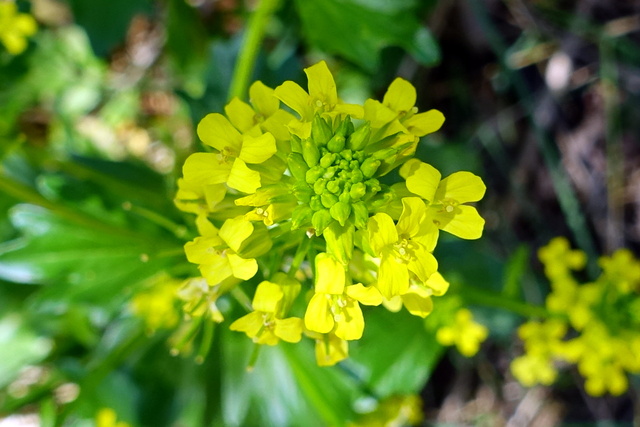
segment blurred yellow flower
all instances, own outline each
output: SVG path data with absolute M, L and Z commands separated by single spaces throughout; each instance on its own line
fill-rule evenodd
M 0 1 L 0 40 L 10 54 L 17 55 L 23 52 L 27 47 L 27 37 L 31 36 L 37 32 L 37 24 L 34 18 L 28 14 L 18 12 L 17 5 L 12 1 Z
M 472 312 L 466 308 L 462 308 L 457 311 L 455 315 L 454 323 L 439 328 L 436 334 L 436 338 L 439 343 L 446 346 L 455 345 L 459 352 L 466 357 L 470 357 L 476 354 L 480 348 L 480 344 L 488 337 L 488 329 L 482 325 L 474 322 Z

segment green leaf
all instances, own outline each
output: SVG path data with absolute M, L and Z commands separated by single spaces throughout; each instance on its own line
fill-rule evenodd
M 395 314 L 380 308 L 374 310 L 368 310 L 365 314 L 366 328 L 362 339 L 352 347 L 350 360 L 345 364 L 361 376 L 378 397 L 382 398 L 395 394 L 407 394 L 418 393 L 424 386 L 443 353 L 443 347 L 436 342 L 434 335 L 425 329 L 423 319 L 411 315 L 404 310 Z
M 380 51 L 384 48 L 392 46 L 404 47 L 418 61 L 424 65 L 432 65 L 439 61 L 440 55 L 438 46 L 428 30 L 422 27 L 417 16 L 417 3 L 403 1 L 395 7 L 378 8 L 375 4 L 366 3 L 356 0 L 325 0 L 320 2 L 301 0 L 297 0 L 296 3 L 302 23 L 303 32 L 310 43 L 328 53 L 341 55 L 371 72 L 375 71 L 378 65 Z
M 221 332 L 224 345 L 222 357 L 222 405 L 224 425 L 310 426 L 342 425 L 351 415 L 351 403 L 359 394 L 357 387 L 346 375 L 337 368 L 320 368 L 315 363 L 312 343 L 307 340 L 294 345 L 282 343 L 275 347 L 262 346 L 254 370 L 248 373 L 247 368 L 254 345 L 246 336 L 225 329 Z
M 18 283 L 51 285 L 44 293 L 68 300 L 78 298 L 90 300 L 112 298 L 127 286 L 153 274 L 166 266 L 168 258 L 161 257 L 161 252 L 167 249 L 167 243 L 154 241 L 153 236 L 122 235 L 81 226 L 61 219 L 48 210 L 32 205 L 17 205 L 10 211 L 10 218 L 14 227 L 22 233 L 21 238 L 0 244 L 0 278 Z

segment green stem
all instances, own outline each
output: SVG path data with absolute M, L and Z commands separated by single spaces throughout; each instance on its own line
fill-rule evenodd
M 304 260 L 311 245 L 311 238 L 307 237 L 306 234 L 303 234 L 301 242 L 299 244 L 291 264 L 288 274 L 288 278 L 294 278 L 301 265 Z
M 464 289 L 462 296 L 467 303 L 480 305 L 505 309 L 528 318 L 536 317 L 545 318 L 552 317 L 552 315 L 545 307 L 532 305 L 521 301 L 505 297 L 499 293 L 467 286 Z
M 245 31 L 242 47 L 235 67 L 228 98 L 231 99 L 235 97 L 243 98 L 246 94 L 254 68 L 259 49 L 265 34 L 267 24 L 274 13 L 280 4 L 280 0 L 261 0 L 250 18 Z

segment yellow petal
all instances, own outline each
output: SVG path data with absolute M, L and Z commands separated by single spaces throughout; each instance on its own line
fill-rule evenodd
M 316 102 L 320 101 L 321 105 L 324 104 L 331 108 L 337 104 L 337 91 L 334 79 L 325 61 L 320 61 L 320 62 L 304 70 L 308 79 L 308 84 L 309 94 Z M 320 105 L 315 105 L 315 107 L 320 107 Z
M 392 255 L 382 257 L 379 269 L 377 287 L 385 298 L 390 299 L 394 296 L 405 294 L 409 286 L 409 275 L 406 265 L 398 262 L 396 260 Z
M 433 304 L 430 296 L 427 292 L 421 291 L 412 287 L 409 292 L 401 296 L 405 308 L 413 315 L 424 318 L 433 311 Z
M 357 340 L 361 338 L 363 333 L 365 324 L 362 312 L 357 302 L 350 298 L 342 309 L 340 315 L 340 320 L 336 322 L 335 336 L 345 340 Z
M 390 85 L 383 99 L 383 104 L 396 112 L 406 112 L 412 109 L 416 101 L 416 91 L 413 85 L 406 80 L 398 77 Z
M 419 197 L 406 197 L 402 199 L 403 210 L 397 224 L 397 232 L 401 235 L 410 236 L 412 237 L 418 234 L 425 216 L 426 210 L 424 202 Z
M 370 122 L 372 129 L 376 129 L 381 128 L 390 122 L 396 119 L 397 113 L 385 106 L 377 100 L 367 99 L 364 105 L 364 119 Z
M 303 328 L 303 323 L 302 319 L 294 317 L 284 319 L 276 319 L 275 321 L 276 323 L 274 331 L 275 335 L 286 342 L 295 343 L 299 342 L 301 339 Z
M 343 293 L 346 279 L 345 274 L 345 267 L 334 258 L 326 253 L 320 253 L 315 257 L 316 273 L 315 291 L 321 293 L 339 295 Z
M 309 302 L 304 319 L 305 327 L 310 330 L 321 333 L 328 333 L 333 329 L 334 323 L 334 319 L 330 309 L 331 308 L 329 296 L 326 294 L 316 292 Z
M 452 199 L 460 203 L 474 202 L 480 200 L 484 195 L 487 188 L 480 177 L 470 172 L 464 171 L 454 173 L 441 181 L 436 194 L 436 200 Z
M 276 144 L 274 136 L 269 133 L 265 133 L 258 137 L 253 137 L 246 135 L 244 136 L 241 150 L 239 156 L 244 162 L 249 163 L 256 164 L 264 162 L 276 153 Z
M 363 284 L 359 283 L 358 284 L 347 286 L 344 292 L 350 297 L 365 305 L 376 306 L 381 304 L 383 299 L 382 295 L 376 287 L 372 286 L 367 286 L 366 288 Z
M 215 237 L 198 237 L 192 241 L 186 243 L 184 246 L 185 253 L 189 262 L 196 264 L 204 264 L 213 262 L 215 258 L 219 256 L 212 248 L 216 247 L 222 243 L 221 239 Z
M 384 213 L 379 213 L 369 218 L 367 229 L 368 229 L 368 235 L 369 243 L 375 255 L 379 256 L 385 246 L 395 244 L 398 240 L 398 234 L 392 218 L 388 215 Z
M 449 287 L 449 282 L 445 280 L 443 276 L 439 272 L 435 271 L 424 284 L 429 288 L 430 288 L 435 296 L 441 296 L 445 294 Z
M 16 31 L 20 33 L 24 36 L 30 36 L 34 34 L 37 30 L 37 24 L 34 18 L 30 15 L 21 13 L 16 16 L 13 22 L 13 26 Z
M 236 158 L 229 173 L 227 184 L 230 187 L 245 193 L 254 193 L 261 185 L 261 179 L 259 173 L 247 167 L 246 163 L 239 158 Z
M 232 125 L 243 133 L 248 131 L 256 124 L 254 120 L 255 113 L 251 106 L 235 96 L 225 107 L 225 113 Z
M 408 269 L 416 275 L 421 282 L 425 282 L 436 270 L 437 272 L 438 264 L 436 258 L 429 252 L 425 250 L 423 246 L 419 245 L 414 251 L 414 255 L 407 265 Z
M 332 334 L 325 336 L 321 339 L 316 340 L 315 351 L 317 364 L 320 366 L 332 366 L 348 357 L 348 345 L 347 341 L 343 340 Z
M 235 321 L 229 326 L 230 330 L 234 331 L 245 332 L 247 336 L 251 338 L 255 337 L 263 326 L 263 314 L 258 311 L 253 311 Z
M 199 184 L 197 185 L 218 184 L 226 182 L 228 178 L 232 168 L 230 163 L 226 163 L 218 154 L 210 153 L 192 153 L 186 160 L 183 166 L 183 170 L 184 180 L 190 185 Z
M 270 313 L 276 313 L 279 309 L 278 305 L 282 301 L 284 294 L 281 288 L 278 284 L 267 281 L 262 281 L 256 289 L 252 303 L 253 309 L 259 311 Z
M 310 103 L 310 97 L 299 85 L 291 81 L 286 81 L 276 88 L 274 94 L 279 99 L 285 104 L 298 113 L 303 120 L 310 121 L 313 117 L 313 108 Z
M 203 264 L 199 265 L 200 272 L 207 282 L 213 286 L 219 283 L 232 276 L 233 273 L 228 257 L 217 256 L 213 263 Z
M 481 237 L 485 222 L 474 207 L 465 205 L 459 205 L 454 208 L 452 212 L 439 212 L 434 215 L 434 219 L 437 223 L 439 228 L 463 239 L 477 239 Z
M 440 172 L 432 166 L 416 159 L 412 159 L 408 161 L 401 167 L 400 172 L 401 176 L 406 180 L 407 189 L 411 192 L 420 196 L 424 199 L 430 202 L 434 201 L 435 195 L 439 185 L 441 176 Z
M 239 251 L 242 244 L 254 231 L 254 227 L 252 223 L 246 220 L 241 216 L 238 217 L 227 219 L 223 224 L 219 231 L 219 235 L 227 244 L 230 248 L 237 252 Z
M 274 114 L 267 118 L 262 124 L 262 128 L 267 132 L 271 133 L 277 140 L 284 141 L 290 139 L 290 133 L 287 127 L 291 122 L 293 120 L 297 120 L 292 114 L 286 111 L 282 110 L 277 110 Z
M 250 101 L 257 111 L 264 117 L 271 117 L 279 108 L 280 101 L 275 97 L 273 89 L 265 85 L 260 81 L 256 81 L 251 86 L 249 90 Z
M 249 280 L 257 273 L 258 269 L 257 261 L 254 259 L 246 259 L 242 258 L 236 254 L 232 253 L 228 253 L 227 256 L 229 264 L 231 268 L 233 276 L 240 279 L 245 280 Z
M 413 115 L 402 123 L 407 129 L 411 133 L 417 136 L 421 137 L 431 133 L 435 132 L 441 128 L 445 120 L 444 115 L 438 110 L 433 109 L 426 112 Z
M 242 139 L 241 135 L 222 114 L 212 113 L 204 117 L 199 123 L 197 127 L 197 133 L 200 139 L 206 144 L 215 148 L 220 151 L 231 150 L 237 154 L 240 150 Z

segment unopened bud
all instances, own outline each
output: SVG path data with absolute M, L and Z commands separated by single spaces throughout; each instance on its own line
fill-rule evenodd
M 358 229 L 362 229 L 366 228 L 369 216 L 368 210 L 364 202 L 359 202 L 352 204 L 352 208 L 354 216 L 355 221 L 355 225 Z
M 333 205 L 330 209 L 330 213 L 332 217 L 340 223 L 340 225 L 344 226 L 351 213 L 351 204 L 341 201 L 339 201 Z
M 366 192 L 366 186 L 365 184 L 361 182 L 357 182 L 351 186 L 349 193 L 352 200 L 358 200 L 364 196 Z
M 306 179 L 306 173 L 309 169 L 302 155 L 299 153 L 291 152 L 287 158 L 287 162 L 289 169 L 296 180 L 303 181 Z
M 319 236 L 334 220 L 328 209 L 322 209 L 317 211 L 313 214 L 311 222 L 315 230 L 316 235 Z
M 330 126 L 320 115 L 316 114 L 313 120 L 311 130 L 311 135 L 314 142 L 319 146 L 325 145 L 329 141 L 333 134 L 332 130 Z
M 337 134 L 331 138 L 327 144 L 327 149 L 332 152 L 334 153 L 338 153 L 342 151 L 344 149 L 345 145 L 345 137 L 341 135 Z
M 360 168 L 365 178 L 371 178 L 376 172 L 381 163 L 382 162 L 371 157 L 370 157 L 366 159 L 365 159 Z
M 368 144 L 371 131 L 370 122 L 366 122 L 356 130 L 350 136 L 348 140 L 348 145 L 352 150 L 357 151 L 361 150 Z
M 314 211 L 308 206 L 302 205 L 298 205 L 293 211 L 291 215 L 291 225 L 293 230 L 306 226 L 310 225 L 311 221 Z
M 305 180 L 309 185 L 313 185 L 325 172 L 324 168 L 323 168 L 319 166 L 316 166 L 311 168 L 306 172 L 305 176 Z
M 305 139 L 302 143 L 302 153 L 305 161 L 310 168 L 317 165 L 320 158 L 320 153 L 318 148 L 314 142 L 310 139 Z
M 339 197 L 334 194 L 325 192 L 320 196 L 322 204 L 325 208 L 331 208 L 334 204 L 338 202 L 338 198 Z

